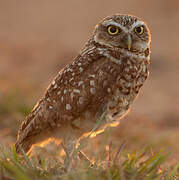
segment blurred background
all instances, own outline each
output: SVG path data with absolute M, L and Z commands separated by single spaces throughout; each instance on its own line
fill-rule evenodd
M 138 0 L 97 0 L 88 1 L 84 0 L 69 1 L 63 0 L 55 0 L 51 1 L 45 0 L 34 0 L 28 1 L 12 0 L 0 1 L 0 144 L 11 144 L 15 142 L 17 131 L 21 122 L 42 95 L 50 82 L 62 67 L 74 58 L 92 33 L 95 25 L 105 16 L 117 13 L 132 14 L 140 17 L 147 22 L 151 30 L 152 38 L 151 70 L 150 77 L 143 88 L 136 102 L 132 107 L 131 111 L 121 122 L 120 126 L 111 130 L 110 139 L 115 146 L 119 146 L 125 138 L 127 141 L 126 150 L 139 150 L 147 146 L 156 151 L 163 149 L 172 153 L 170 157 L 170 164 L 179 161 L 179 50 L 178 46 L 179 36 L 179 0 L 152 0 L 148 1 Z M 100 135 L 92 141 L 94 147 L 99 144 L 103 135 Z

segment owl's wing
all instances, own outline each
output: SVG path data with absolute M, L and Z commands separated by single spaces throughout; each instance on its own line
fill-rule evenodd
M 70 122 L 79 116 L 88 109 L 91 109 L 92 112 L 98 111 L 101 107 L 102 102 L 104 105 L 104 102 L 107 97 L 106 93 L 108 82 L 111 81 L 111 77 L 107 72 L 109 61 L 105 56 L 99 55 L 93 51 L 92 53 L 87 53 L 82 56 L 78 56 L 73 62 L 65 67 L 54 80 L 51 85 L 46 94 L 45 98 L 51 110 L 52 111 L 57 113 L 58 118 L 57 125 L 59 122 L 59 126 L 64 123 Z
M 68 65 L 61 71 L 59 73 L 53 81 L 47 91 L 44 98 L 41 100 L 39 102 L 34 109 L 25 120 L 22 124 L 20 129 L 18 133 L 18 138 L 16 143 L 16 147 L 18 151 L 20 145 L 27 152 L 30 148 L 32 144 L 36 143 L 34 137 L 39 135 L 47 129 L 51 129 L 62 126 L 64 124 L 71 122 L 77 118 L 82 113 L 87 109 L 91 109 L 91 111 L 98 112 L 105 100 L 106 96 L 106 90 L 109 78 L 105 73 L 105 69 L 107 68 L 107 59 L 101 55 L 96 55 L 94 52 L 90 54 L 86 54 L 82 56 L 78 56 L 72 63 Z

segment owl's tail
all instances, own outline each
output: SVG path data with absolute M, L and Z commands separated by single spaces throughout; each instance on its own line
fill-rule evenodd
M 31 149 L 32 145 L 37 143 L 39 137 L 40 137 L 42 130 L 37 126 L 35 125 L 37 124 L 33 123 L 37 121 L 37 119 L 39 120 L 38 114 L 37 116 L 33 117 L 29 123 L 25 128 L 23 128 L 24 124 L 24 122 L 21 127 L 21 128 L 18 133 L 17 142 L 16 140 L 15 146 L 17 153 L 18 153 L 22 154 L 22 150 L 26 153 Z
M 29 151 L 33 144 L 33 143 L 32 139 L 26 139 L 22 140 L 17 140 L 15 144 L 16 152 L 20 154 L 22 154 L 23 151 L 26 153 Z
M 22 124 L 21 125 L 20 129 L 18 133 L 17 140 L 15 144 L 16 149 L 17 153 L 22 153 L 22 151 L 23 149 L 25 153 L 29 151 L 33 144 L 36 143 L 36 137 L 40 134 L 41 134 L 42 127 L 40 125 L 39 127 L 40 120 L 41 122 L 43 117 L 42 114 L 41 116 L 43 107 L 43 103 L 41 100 L 32 111 L 26 118 Z
M 32 116 L 28 116 L 26 120 L 22 123 L 21 127 L 18 133 L 17 140 L 15 144 L 15 146 L 17 153 L 18 153 L 22 154 L 22 150 L 26 153 L 30 150 L 31 146 L 35 143 L 35 135 L 36 137 L 37 132 L 35 131 L 34 126 L 34 122 L 33 124 L 34 120 L 38 117 L 37 116 L 33 117 Z M 34 133 L 36 132 L 36 134 Z

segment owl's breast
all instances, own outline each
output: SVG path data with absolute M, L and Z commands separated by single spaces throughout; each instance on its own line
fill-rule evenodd
M 108 114 L 109 120 L 111 117 L 111 120 L 119 119 L 129 110 L 131 105 L 135 99 L 138 94 L 140 89 L 144 83 L 148 76 L 149 72 L 149 63 L 146 61 L 137 61 L 133 59 L 128 59 L 119 67 L 119 72 L 115 80 L 115 83 L 110 86 L 111 93 L 108 100 Z

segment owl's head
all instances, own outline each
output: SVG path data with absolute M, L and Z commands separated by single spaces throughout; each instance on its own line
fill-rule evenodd
M 146 24 L 141 20 L 134 16 L 124 15 L 113 15 L 102 20 L 95 28 L 94 35 L 93 37 L 95 42 L 105 46 L 112 47 L 122 48 L 128 50 L 128 51 L 139 52 L 143 52 L 148 48 L 150 47 L 150 43 L 151 39 L 150 36 L 150 32 Z

